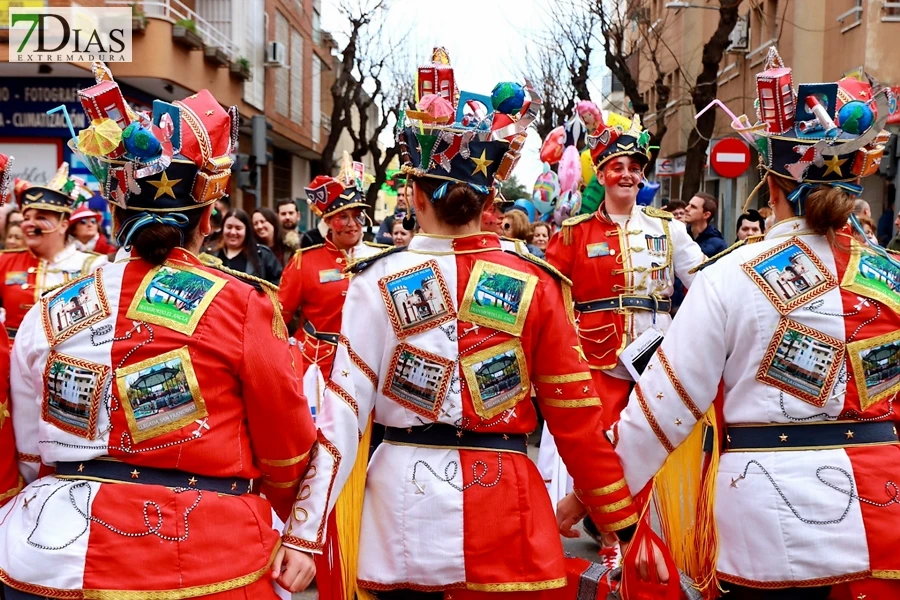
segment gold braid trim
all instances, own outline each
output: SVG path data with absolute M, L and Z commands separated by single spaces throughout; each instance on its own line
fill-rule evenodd
M 67 590 L 54 588 L 22 582 L 13 579 L 4 571 L 0 568 L 0 580 L 11 588 L 22 592 L 55 599 L 72 600 L 179 600 L 221 593 L 248 586 L 264 577 L 270 569 L 275 556 L 281 545 L 281 539 L 276 544 L 269 559 L 264 567 L 250 574 L 221 582 L 172 590 L 151 590 L 145 591 L 123 590 Z
M 585 214 L 569 218 L 563 221 L 561 228 L 561 233 L 563 245 L 568 246 L 572 244 L 572 229 L 574 226 L 591 218 L 594 214 Z
M 23 489 L 24 485 L 24 480 L 21 475 L 18 478 L 17 484 L 12 488 L 1 494 L 0 495 L 0 503 L 1 503 L 13 497 L 19 493 Z
M 260 458 L 259 462 L 268 466 L 281 467 L 291 466 L 300 463 L 310 455 L 310 451 L 307 452 L 295 457 L 287 459 L 264 459 Z

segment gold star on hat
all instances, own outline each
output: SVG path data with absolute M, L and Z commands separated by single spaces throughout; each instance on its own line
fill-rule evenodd
M 472 175 L 474 175 L 480 172 L 484 174 L 486 178 L 488 176 L 487 167 L 491 165 L 495 161 L 486 159 L 486 150 L 482 150 L 481 157 L 471 157 L 471 159 L 476 165 Z
M 828 167 L 824 175 L 827 176 L 831 173 L 836 173 L 839 177 L 843 177 L 841 167 L 848 159 L 839 159 L 838 156 L 832 156 L 830 159 L 825 161 L 825 165 Z
M 157 189 L 153 199 L 155 200 L 164 194 L 176 199 L 173 189 L 173 187 L 182 181 L 181 179 L 169 180 L 164 170 L 161 178 L 156 181 L 147 181 Z

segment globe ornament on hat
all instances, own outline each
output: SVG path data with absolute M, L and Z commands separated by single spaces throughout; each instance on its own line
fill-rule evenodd
M 230 156 L 236 149 L 239 123 L 236 106 L 225 110 L 206 89 L 180 101 L 166 102 L 155 99 L 151 113 L 135 111 L 127 103 L 107 67 L 101 63 L 93 63 L 92 68 L 97 84 L 78 92 L 81 102 L 91 121 L 90 126 L 69 142 L 101 184 L 101 193 L 111 203 L 123 208 L 151 213 L 179 212 L 209 205 L 228 193 L 232 162 Z
M 806 196 L 818 185 L 829 185 L 842 188 L 853 196 L 862 192 L 859 180 L 877 172 L 889 134 L 883 128 L 890 114 L 896 111 L 896 100 L 889 88 L 881 86 L 869 79 L 846 77 L 836 82 L 799 84 L 794 91 L 791 69 L 785 66 L 776 48 L 772 47 L 768 53 L 764 71 L 757 75 L 757 122 L 753 125 L 745 115 L 733 120 L 732 127 L 755 146 L 760 155 L 760 166 L 770 175 L 792 180 L 800 184 L 788 197 L 799 215 L 803 215 Z
M 468 92 L 450 93 L 455 87 L 455 78 L 446 53 L 442 51 L 439 69 L 433 65 L 419 69 L 419 82 L 425 78 L 427 86 L 418 85 L 416 110 L 407 110 L 398 126 L 397 139 L 400 150 L 401 171 L 408 175 L 434 179 L 445 182 L 434 191 L 433 199 L 442 198 L 453 183 L 465 183 L 479 194 L 488 195 L 496 183 L 507 180 L 518 160 L 526 137 L 526 129 L 535 119 L 542 101 L 528 82 L 525 86 L 508 82 L 497 84 L 490 96 Z M 430 79 L 433 70 L 444 87 L 434 87 Z M 443 119 L 448 103 L 453 112 L 449 119 Z M 432 96 L 438 96 L 443 100 L 439 101 Z
M 22 212 L 31 209 L 44 210 L 66 214 L 71 214 L 75 207 L 84 202 L 92 196 L 91 190 L 86 187 L 83 179 L 69 176 L 69 163 L 63 162 L 50 182 L 45 185 L 30 185 L 21 192 L 18 197 Z
M 365 173 L 363 162 L 352 162 L 348 153 L 344 151 L 340 173 L 335 177 L 320 175 L 313 179 L 305 190 L 307 197 L 307 202 L 313 212 L 320 218 L 328 218 L 340 212 L 354 208 L 368 208 L 365 196 L 368 185 L 375 179 Z
M 630 121 L 621 116 L 610 112 L 606 122 L 600 124 L 594 134 L 587 136 L 587 142 L 595 168 L 598 172 L 606 162 L 621 156 L 628 156 L 638 161 L 644 168 L 650 161 L 650 133 L 642 128 L 639 115 L 635 115 Z

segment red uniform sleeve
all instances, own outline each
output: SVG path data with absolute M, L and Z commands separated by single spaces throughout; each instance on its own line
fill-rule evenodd
M 602 421 L 602 404 L 592 381 L 592 377 L 575 332 L 564 311 L 558 310 L 563 302 L 563 290 L 554 282 L 547 282 L 542 288 L 542 297 L 537 304 L 541 307 L 539 336 L 536 342 L 537 355 L 532 363 L 535 367 L 533 381 L 542 413 L 555 440 L 561 457 L 574 481 L 576 494 L 589 512 L 594 523 L 603 531 L 609 532 L 624 529 L 638 521 L 637 509 L 625 480 L 620 462 L 604 433 Z
M 297 495 L 302 477 L 306 470 L 316 438 L 316 431 L 288 342 L 277 338 L 272 328 L 275 307 L 267 295 L 253 291 L 248 300 L 243 335 L 243 356 L 240 368 L 240 374 L 250 436 L 256 464 L 263 474 L 261 489 L 282 519 L 286 521 Z
M 302 250 L 298 250 L 283 270 L 278 295 L 281 306 L 282 315 L 285 323 L 289 324 L 302 303 L 302 285 L 301 268 Z
M 12 498 L 22 489 L 24 482 L 18 471 L 17 452 L 15 444 L 13 424 L 11 418 L 11 411 L 9 397 L 10 351 L 8 338 L 5 328 L 0 327 L 0 506 Z

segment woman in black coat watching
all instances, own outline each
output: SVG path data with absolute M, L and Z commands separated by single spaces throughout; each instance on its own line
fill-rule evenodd
M 225 216 L 223 227 L 223 246 L 215 255 L 222 260 L 225 267 L 263 279 L 278 286 L 282 272 L 282 266 L 269 248 L 256 242 L 253 232 L 250 218 L 245 211 L 236 208 L 230 210 Z

